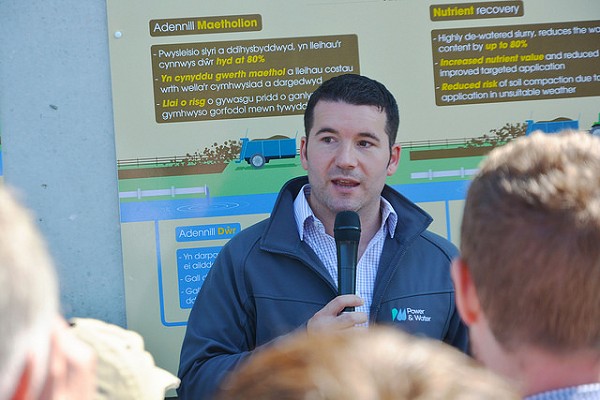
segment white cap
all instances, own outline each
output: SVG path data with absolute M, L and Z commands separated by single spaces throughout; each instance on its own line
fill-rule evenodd
M 175 389 L 179 386 L 180 380 L 169 372 L 156 366 L 152 355 L 144 349 L 144 342 L 142 337 L 134 331 L 124 329 L 118 326 L 94 319 L 80 318 L 70 320 L 74 334 L 81 340 L 91 346 L 97 355 L 97 387 L 95 400 L 164 400 L 166 390 Z

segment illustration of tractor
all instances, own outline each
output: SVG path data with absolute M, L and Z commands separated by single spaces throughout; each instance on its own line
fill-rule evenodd
M 255 168 L 261 168 L 272 159 L 295 158 L 297 153 L 296 144 L 296 139 L 279 135 L 264 139 L 256 139 L 250 140 L 246 137 L 241 139 L 242 145 L 239 158 L 235 163 L 239 163 L 245 160 L 249 164 Z
M 526 120 L 527 126 L 525 134 L 527 136 L 533 132 L 538 130 L 547 133 L 556 133 L 566 129 L 573 130 L 579 130 L 579 120 L 572 120 L 568 118 L 560 117 L 550 121 L 539 121 L 535 122 L 532 120 Z

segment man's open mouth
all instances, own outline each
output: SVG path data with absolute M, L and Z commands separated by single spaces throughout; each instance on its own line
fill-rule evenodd
M 342 179 L 333 179 L 332 182 L 337 186 L 343 187 L 347 187 L 349 188 L 358 186 L 359 184 L 358 182 L 354 180 Z

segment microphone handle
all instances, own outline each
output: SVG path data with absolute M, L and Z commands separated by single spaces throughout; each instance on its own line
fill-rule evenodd
M 356 274 L 358 243 L 354 242 L 344 242 L 339 242 L 338 249 L 338 295 L 351 294 L 356 294 Z M 355 311 L 355 307 L 346 307 L 343 311 L 345 312 L 350 311 Z

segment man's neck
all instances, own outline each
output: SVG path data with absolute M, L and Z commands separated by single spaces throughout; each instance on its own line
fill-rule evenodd
M 359 213 L 361 225 L 361 233 L 358 251 L 358 260 L 362 256 L 372 238 L 373 238 L 381 226 L 381 206 L 373 210 L 364 210 Z M 333 231 L 335 220 L 335 215 L 331 215 L 330 213 L 326 212 L 321 213 L 313 207 L 310 201 L 310 197 L 308 197 L 308 201 L 316 217 L 324 224 L 326 232 L 330 235 L 335 236 Z
M 519 380 L 523 394 L 527 396 L 539 393 L 568 387 L 600 382 L 600 355 L 597 351 L 587 350 L 568 352 L 563 355 L 559 355 L 535 348 L 523 348 L 511 356 L 515 363 L 514 378 Z

